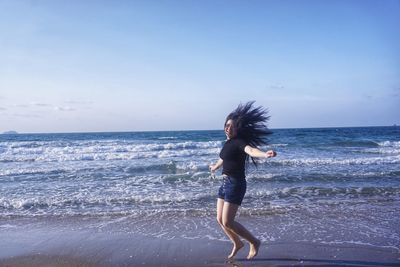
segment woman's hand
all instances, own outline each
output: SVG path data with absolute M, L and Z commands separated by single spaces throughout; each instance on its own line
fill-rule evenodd
M 262 151 L 257 148 L 252 147 L 249 145 L 248 145 L 244 148 L 244 152 L 248 154 L 248 155 L 252 157 L 265 158 L 275 157 L 277 154 L 275 151 L 271 150 L 270 150 L 266 152 Z
M 268 158 L 277 156 L 277 153 L 275 151 L 271 150 L 270 150 L 265 153 L 265 157 Z
M 209 169 L 211 172 L 215 172 L 217 168 L 216 165 L 217 164 L 211 164 L 209 165 Z
M 223 162 L 222 158 L 221 160 L 220 158 L 215 164 L 211 164 L 209 165 L 209 169 L 211 172 L 215 172 L 216 170 L 222 166 Z

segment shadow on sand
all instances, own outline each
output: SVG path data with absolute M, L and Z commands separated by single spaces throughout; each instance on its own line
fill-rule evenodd
M 400 266 L 399 262 L 390 263 L 386 263 L 371 261 L 363 261 L 341 260 L 333 260 L 311 259 L 299 259 L 277 258 L 257 258 L 252 260 L 242 259 L 238 259 L 230 261 L 227 261 L 228 266 L 233 267 L 258 266 L 265 266 L 284 267 L 295 266 L 330 267 L 379 267 L 396 267 Z

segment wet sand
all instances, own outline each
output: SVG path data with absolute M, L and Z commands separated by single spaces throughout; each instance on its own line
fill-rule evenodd
M 187 239 L 178 237 L 171 239 L 152 237 L 139 234 L 126 234 L 119 230 L 102 232 L 91 229 L 69 229 L 43 226 L 20 230 L 15 228 L 0 232 L 0 266 L 183 266 L 188 267 L 201 266 L 338 266 L 378 266 L 389 267 L 400 266 L 400 257 L 399 250 L 395 248 L 380 248 L 362 245 L 338 245 L 303 242 L 274 242 L 262 244 L 258 255 L 253 261 L 245 260 L 249 249 L 247 244 L 238 254 L 235 260 L 229 262 L 224 259 L 230 252 L 231 246 L 230 242 L 206 239 Z

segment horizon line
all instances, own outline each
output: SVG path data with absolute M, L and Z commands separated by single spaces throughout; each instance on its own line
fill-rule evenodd
M 138 133 L 161 132 L 192 132 L 199 131 L 197 132 L 204 131 L 219 131 L 223 132 L 223 129 L 186 129 L 182 130 L 133 130 L 111 131 L 82 131 L 60 132 L 19 132 L 14 130 L 4 131 L 0 135 L 7 135 L 40 134 L 83 134 L 116 133 Z M 390 127 L 400 127 L 397 123 L 392 125 L 380 125 L 358 126 L 330 126 L 308 127 L 287 127 L 267 128 L 273 130 L 279 130 L 302 129 L 322 129 L 345 128 L 367 128 Z

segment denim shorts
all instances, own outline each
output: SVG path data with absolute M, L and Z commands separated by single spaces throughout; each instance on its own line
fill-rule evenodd
M 229 176 L 224 176 L 222 185 L 220 187 L 218 191 L 218 198 L 223 199 L 224 201 L 238 205 L 241 205 L 243 199 L 246 192 L 247 185 L 246 180 L 245 178 L 241 179 L 237 179 Z

